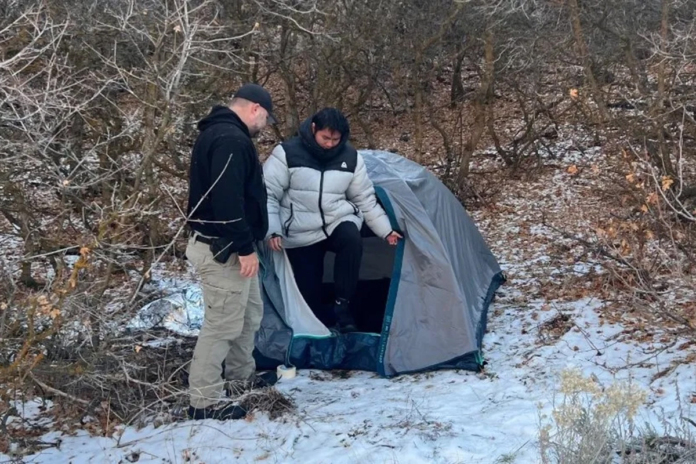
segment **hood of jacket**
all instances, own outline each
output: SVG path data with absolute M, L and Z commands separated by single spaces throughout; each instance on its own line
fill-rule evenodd
M 312 118 L 310 117 L 301 124 L 298 132 L 303 144 L 306 148 L 314 157 L 323 162 L 325 162 L 333 159 L 340 155 L 344 149 L 348 141 L 350 133 L 349 130 L 343 135 L 338 145 L 330 149 L 323 149 L 316 141 L 314 133 L 312 131 Z
M 250 134 L 248 128 L 238 115 L 228 107 L 220 105 L 217 105 L 212 108 L 211 112 L 198 123 L 198 130 L 203 131 L 217 124 L 231 124 L 240 128 L 246 135 L 250 137 Z

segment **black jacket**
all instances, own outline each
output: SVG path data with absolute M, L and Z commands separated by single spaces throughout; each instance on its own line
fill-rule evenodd
M 267 199 L 261 164 L 247 127 L 233 111 L 223 106 L 215 106 L 209 115 L 200 121 L 198 125 L 200 133 L 195 143 L 192 154 L 190 173 L 188 210 L 189 224 L 192 229 L 206 236 L 220 237 L 231 240 L 230 250 L 244 256 L 253 253 L 253 243 L 264 238 L 268 229 Z

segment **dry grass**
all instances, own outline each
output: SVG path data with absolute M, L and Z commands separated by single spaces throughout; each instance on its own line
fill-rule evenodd
M 637 422 L 639 409 L 645 405 L 646 394 L 630 382 L 622 383 L 618 382 L 607 386 L 600 384 L 596 378 L 583 376 L 577 371 L 563 371 L 559 394 L 560 401 L 554 404 L 550 417 L 542 416 L 540 432 L 540 447 L 542 462 L 546 464 L 661 464 L 674 463 L 687 464 L 696 462 L 696 443 L 694 435 L 695 429 L 689 429 L 694 423 L 688 419 L 676 424 L 664 421 L 666 429 L 661 435 L 650 429 L 642 429 Z

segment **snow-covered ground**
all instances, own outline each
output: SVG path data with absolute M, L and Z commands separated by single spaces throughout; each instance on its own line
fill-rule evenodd
M 601 385 L 607 386 L 617 380 L 629 380 L 646 390 L 649 400 L 640 413 L 639 423 L 648 422 L 659 431 L 663 420 L 678 422 L 680 416 L 694 417 L 686 407 L 696 384 L 694 366 L 682 366 L 653 382 L 652 377 L 669 366 L 681 354 L 675 350 L 660 351 L 660 346 L 646 347 L 616 340 L 622 327 L 600 323 L 596 310 L 603 302 L 587 299 L 565 304 L 539 301 L 516 305 L 514 289 L 504 289 L 493 309 L 485 345 L 488 364 L 486 373 L 443 371 L 383 379 L 371 373 L 353 372 L 346 378 L 321 371 L 301 371 L 296 379 L 279 381 L 278 389 L 293 398 L 298 407 L 298 412 L 273 420 L 260 413 L 248 421 L 218 421 L 185 422 L 154 428 L 120 429 L 113 438 L 93 438 L 82 432 L 70 437 L 53 431 L 41 439 L 48 444 L 60 440 L 60 446 L 25 458 L 25 462 L 48 463 L 149 462 L 239 462 L 452 463 L 539 462 L 538 439 L 540 415 L 550 413 L 560 374 L 565 369 L 578 368 L 586 375 L 595 375 Z M 539 343 L 540 327 L 560 313 L 570 316 L 572 328 L 552 344 Z M 31 401 L 25 408 L 25 415 L 31 420 L 41 421 L 41 411 Z
M 91 437 L 85 431 L 69 436 L 53 431 L 40 439 L 45 443 L 60 443 L 35 455 L 23 457 L 24 462 L 49 463 L 180 463 L 254 462 L 365 463 L 540 463 L 539 436 L 541 417 L 551 415 L 562 372 L 575 368 L 605 388 L 616 381 L 629 381 L 646 392 L 647 399 L 636 421 L 638 425 L 648 424 L 659 433 L 670 424 L 678 425 L 684 416 L 696 421 L 696 412 L 688 408 L 696 397 L 696 367 L 678 361 L 687 357 L 693 347 L 685 349 L 679 340 L 638 343 L 625 333 L 624 328 L 602 315 L 607 303 L 591 292 L 591 276 L 602 272 L 596 263 L 558 258 L 553 251 L 563 240 L 541 223 L 541 212 L 561 215 L 564 204 L 583 210 L 579 205 L 598 201 L 588 194 L 593 170 L 587 169 L 587 178 L 560 171 L 538 180 L 538 186 L 499 200 L 496 211 L 477 213 L 473 217 L 480 224 L 509 277 L 489 312 L 488 332 L 484 338 L 486 372 L 438 371 L 387 379 L 365 372 L 336 373 L 320 371 L 300 371 L 295 379 L 281 381 L 276 388 L 292 398 L 298 410 L 274 420 L 262 413 L 247 420 L 223 422 L 212 421 L 186 422 L 142 429 L 120 428 L 111 438 Z M 17 406 L 29 423 L 44 420 L 36 402 Z M 564 283 L 586 288 L 573 299 L 575 289 L 563 287 Z M 592 165 L 593 159 L 571 159 L 573 163 Z M 568 223 L 582 222 L 584 218 L 575 216 Z

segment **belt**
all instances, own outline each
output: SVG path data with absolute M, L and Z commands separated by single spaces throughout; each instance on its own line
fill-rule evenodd
M 212 239 L 198 235 L 197 235 L 195 236 L 194 237 L 194 241 L 201 242 L 209 245 L 212 244 L 213 239 Z
M 192 235 L 195 241 L 207 244 L 209 245 L 212 244 L 213 240 L 215 240 L 215 237 L 207 237 L 200 234 L 194 231 L 193 233 L 192 231 Z

